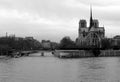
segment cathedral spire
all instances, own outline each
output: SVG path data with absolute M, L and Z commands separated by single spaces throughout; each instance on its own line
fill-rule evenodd
M 90 6 L 90 26 L 89 28 L 90 30 L 93 25 L 93 21 L 92 12 L 92 6 Z

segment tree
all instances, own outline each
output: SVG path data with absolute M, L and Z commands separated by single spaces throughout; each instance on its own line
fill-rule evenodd
M 106 39 L 102 39 L 101 43 L 102 45 L 102 49 L 108 49 L 112 48 L 112 41 L 110 39 L 104 38 Z
M 62 38 L 62 40 L 60 42 L 59 48 L 62 49 L 75 49 L 75 42 L 70 39 L 70 37 L 66 37 Z

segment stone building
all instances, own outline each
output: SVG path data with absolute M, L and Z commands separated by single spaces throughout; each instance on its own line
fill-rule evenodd
M 42 43 L 42 48 L 45 49 L 51 49 L 51 41 L 49 40 L 42 40 L 41 45 Z
M 78 39 L 77 37 L 76 42 L 76 43 L 78 47 L 83 48 L 101 48 L 101 41 L 105 36 L 105 31 L 104 27 L 100 27 L 99 25 L 99 21 L 97 19 L 93 19 L 92 14 L 92 8 L 90 11 L 90 23 L 88 27 L 87 26 L 87 21 L 85 19 L 81 19 L 79 22 Z
M 120 50 L 120 35 L 117 35 L 113 37 L 113 44 L 112 44 L 114 48 L 119 48 Z

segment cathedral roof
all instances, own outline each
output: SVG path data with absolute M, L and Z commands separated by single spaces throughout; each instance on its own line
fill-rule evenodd
M 104 32 L 105 28 L 104 30 L 104 27 L 99 27 L 97 28 L 91 27 L 90 31 L 97 31 Z

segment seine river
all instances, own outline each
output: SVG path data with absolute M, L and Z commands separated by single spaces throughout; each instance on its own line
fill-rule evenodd
M 60 59 L 53 56 L 52 55 L 51 53 L 45 53 L 45 57 L 41 57 L 39 52 L 35 54 L 31 54 L 31 56 L 29 57 L 14 58 L 8 59 L 0 59 L 0 82 L 120 82 L 120 57 L 107 57 L 91 58 L 87 58 L 69 59 Z

